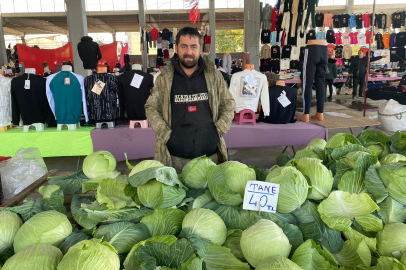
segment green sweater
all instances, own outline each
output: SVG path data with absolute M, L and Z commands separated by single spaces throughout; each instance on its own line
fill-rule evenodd
M 325 79 L 332 79 L 337 78 L 337 74 L 338 74 L 336 62 L 338 62 L 334 59 L 328 59 L 327 68 L 329 69 L 330 73 L 325 75 Z

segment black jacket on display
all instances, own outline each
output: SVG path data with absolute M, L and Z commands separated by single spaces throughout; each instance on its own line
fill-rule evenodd
M 102 56 L 98 43 L 94 42 L 92 38 L 88 36 L 86 36 L 81 38 L 81 42 L 78 43 L 77 47 L 79 55 L 83 63 L 84 70 L 85 69 L 96 69 L 98 61 L 102 58 Z
M 97 123 L 98 122 L 111 122 L 116 120 L 117 108 L 117 97 L 118 81 L 117 76 L 105 73 L 97 74 L 98 73 L 85 77 L 84 83 L 86 94 L 87 103 L 88 109 L 89 119 L 93 120 Z M 98 80 L 99 80 L 105 83 L 102 91 L 100 95 L 95 93 L 91 91 Z
M 12 121 L 14 125 L 19 125 L 20 115 L 24 125 L 30 125 L 36 123 L 47 123 L 49 127 L 56 127 L 56 121 L 53 113 L 49 105 L 46 93 L 46 79 L 41 76 L 32 74 L 23 74 L 11 80 L 11 92 L 12 114 Z M 30 89 L 25 89 L 24 87 L 27 77 L 30 82 Z
M 120 110 L 120 118 L 121 120 L 124 116 L 125 107 L 127 110 L 127 118 L 130 120 L 146 120 L 145 110 L 144 105 L 145 107 L 146 102 L 150 95 L 150 92 L 153 86 L 153 75 L 137 70 L 132 70 L 127 72 L 126 72 L 118 77 L 118 94 Z M 135 73 L 143 77 L 142 81 L 139 88 L 130 86 Z
M 294 123 L 296 122 L 295 117 L 297 98 L 297 90 L 293 88 L 286 86 L 276 86 L 269 89 L 270 108 L 270 115 L 265 117 L 262 108 L 257 122 L 263 122 L 273 124 L 281 124 Z M 278 100 L 282 93 L 282 91 L 285 91 L 287 97 L 291 103 L 289 106 L 283 107 Z

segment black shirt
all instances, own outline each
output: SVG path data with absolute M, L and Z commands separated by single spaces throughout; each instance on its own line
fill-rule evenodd
M 299 61 L 295 60 L 291 60 L 293 61 L 290 61 L 290 69 L 299 69 Z
M 311 31 L 310 29 L 306 35 L 306 44 L 307 44 L 309 40 L 313 40 L 316 39 L 316 34 L 315 30 L 312 29 Z
M 175 69 L 171 90 L 172 130 L 167 146 L 169 153 L 174 156 L 182 158 L 191 159 L 205 155 L 210 156 L 217 152 L 217 146 L 220 138 L 210 112 L 209 98 L 206 81 L 204 73 L 205 65 L 204 61 L 200 56 L 199 63 L 199 67 L 190 77 L 186 75 L 182 68 L 178 65 L 177 55 L 175 54 L 171 61 Z
M 46 79 L 38 75 L 24 73 L 21 75 L 11 80 L 11 94 L 12 116 L 12 121 L 14 125 L 19 125 L 20 115 L 24 125 L 30 125 L 36 123 L 48 123 L 48 127 L 56 127 L 56 121 L 53 113 L 51 110 L 46 94 Z M 30 84 L 30 89 L 25 89 L 24 87 L 26 78 L 29 78 Z
M 146 120 L 145 109 L 144 107 L 146 102 L 149 97 L 151 89 L 153 86 L 153 75 L 137 70 L 133 70 L 124 73 L 118 77 L 118 94 L 120 110 L 120 118 L 124 117 L 125 107 L 127 110 L 127 116 L 129 120 Z M 130 85 L 135 74 L 137 74 L 144 77 L 138 89 Z
M 268 58 L 263 58 L 261 59 L 260 60 L 260 71 L 262 72 L 271 71 L 271 65 L 270 61 L 272 61 Z
M 269 44 L 270 42 L 270 37 L 271 33 L 270 30 L 262 30 L 261 35 L 261 43 L 264 44 Z
M 262 108 L 257 122 L 263 122 L 271 124 L 281 124 L 294 123 L 296 122 L 295 117 L 297 98 L 297 90 L 293 88 L 286 86 L 276 86 L 270 89 L 269 88 L 270 110 L 270 115 L 265 117 Z M 278 100 L 281 95 L 284 90 L 287 97 L 291 103 L 287 106 L 283 107 Z
M 323 26 L 324 18 L 324 14 L 322 13 L 318 13 L 315 15 L 316 27 L 321 27 Z
M 341 15 L 336 14 L 336 15 L 333 16 L 333 27 L 336 28 L 340 28 L 341 20 Z
M 375 36 L 376 46 L 377 44 L 377 49 L 384 49 L 383 37 L 382 34 L 378 33 Z
M 357 26 L 356 29 L 362 29 L 363 25 L 362 15 L 356 15 L 356 22 Z
M 170 31 L 166 28 L 165 27 L 162 31 L 162 39 L 165 40 L 169 41 L 171 36 L 171 35 Z
M 291 46 L 289 45 L 285 45 L 282 49 L 282 58 L 290 58 L 291 52 Z
M 401 28 L 402 24 L 402 20 L 404 23 L 404 17 L 403 12 L 396 12 L 392 14 L 392 27 L 395 28 Z
M 349 27 L 349 23 L 350 15 L 348 14 L 343 14 L 341 15 L 340 16 L 340 27 Z
M 387 16 L 386 14 L 380 13 L 381 14 L 376 14 L 375 21 L 375 25 L 380 29 L 384 29 L 386 28 Z
M 90 119 L 96 122 L 110 122 L 116 120 L 117 108 L 117 99 L 118 81 L 117 77 L 107 73 L 101 74 L 96 74 L 85 77 L 84 83 L 86 94 L 86 98 L 88 109 Z M 93 88 L 97 80 L 99 80 L 105 83 L 102 91 L 99 95 L 91 91 Z
M 339 45 L 340 46 L 336 46 L 335 51 L 335 58 L 342 58 L 343 56 L 343 46 Z
M 327 43 L 335 44 L 336 41 L 334 35 L 335 34 L 334 30 L 328 30 L 326 34 L 326 37 Z
M 271 47 L 271 58 L 276 59 L 280 59 L 280 47 L 276 45 L 275 45 Z
M 271 60 L 271 71 L 274 73 L 279 73 L 280 71 L 280 60 L 278 59 L 275 59 Z
M 406 46 L 406 32 L 399 32 L 398 34 L 397 32 L 396 39 L 396 47 L 402 47 Z

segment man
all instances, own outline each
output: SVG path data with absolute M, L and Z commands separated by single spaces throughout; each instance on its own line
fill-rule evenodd
M 353 98 L 354 100 L 356 98 L 357 88 L 359 84 L 359 97 L 363 97 L 363 90 L 366 78 L 367 61 L 368 61 L 365 57 L 365 53 L 363 50 L 359 50 L 358 55 L 358 57 L 352 57 L 349 69 L 349 76 L 353 76 Z M 369 62 L 373 62 L 387 57 L 386 55 L 385 56 L 371 57 Z
M 161 73 L 157 78 L 151 94 L 145 106 L 147 119 L 156 134 L 157 140 L 154 158 L 167 166 L 172 166 L 179 172 L 187 162 L 194 158 L 205 155 L 217 163 L 227 161 L 227 150 L 223 136 L 229 131 L 234 115 L 235 103 L 220 72 L 214 69 L 214 63 L 201 57 L 202 50 L 201 41 L 202 37 L 195 28 L 186 27 L 178 31 L 176 38 L 175 53 L 169 64 L 161 69 Z

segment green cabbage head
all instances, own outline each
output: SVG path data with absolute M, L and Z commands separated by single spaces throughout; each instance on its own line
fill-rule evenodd
M 312 147 L 322 149 L 322 150 L 325 149 L 327 142 L 325 140 L 321 139 L 314 139 L 308 143 L 307 146 L 308 147 Z
M 256 224 L 245 230 L 242 234 L 240 242 L 242 252 L 245 258 L 253 267 L 257 267 L 263 260 L 271 256 L 277 256 L 288 257 L 292 246 L 290 244 L 288 239 L 281 228 L 273 222 L 265 219 L 260 219 Z
M 271 256 L 261 262 L 256 269 L 257 270 L 267 270 L 271 269 L 286 270 L 303 270 L 298 265 L 287 258 L 280 256 Z
M 378 172 L 379 176 L 386 187 L 390 197 L 394 199 L 403 205 L 406 205 L 406 163 L 392 163 L 379 167 Z
M 51 245 L 58 246 L 71 234 L 72 230 L 72 226 L 66 215 L 65 215 L 53 210 L 47 211 L 37 214 L 23 224 L 16 234 L 14 241 L 14 249 L 16 253 L 17 253 L 25 247 L 42 243 Z
M 308 193 L 309 186 L 306 179 L 300 171 L 293 167 L 289 166 L 275 168 L 267 175 L 266 182 L 280 184 L 277 207 L 277 212 L 282 213 L 289 213 L 299 208 L 305 201 L 307 197 Z
M 226 239 L 227 235 L 227 229 L 225 224 L 218 214 L 211 210 L 207 209 L 200 208 L 196 208 L 189 212 L 184 218 L 182 224 L 182 229 L 187 233 L 194 234 L 211 241 L 215 244 L 219 245 L 223 245 Z
M 84 159 L 83 166 L 83 171 L 86 176 L 91 179 L 101 176 L 106 176 L 107 179 L 109 177 L 114 178 L 118 175 L 112 175 L 112 173 L 115 173 L 116 165 L 116 161 L 114 157 L 110 152 L 106 151 L 98 151 L 89 155 Z
M 248 181 L 256 180 L 256 175 L 254 169 L 250 168 L 246 165 L 242 163 L 235 161 L 228 161 L 218 165 L 224 172 L 226 178 L 225 182 L 225 186 L 231 190 L 235 192 L 239 193 L 242 198 L 244 197 L 245 189 L 246 185 Z
M 207 187 L 207 171 L 208 167 L 217 165 L 211 161 L 211 159 L 205 156 L 204 156 L 193 159 L 187 163 L 182 170 L 182 180 L 187 187 L 197 189 L 203 189 Z
M 385 225 L 382 231 L 378 232 L 377 237 L 376 235 L 377 241 L 377 250 L 381 256 L 390 256 L 390 257 L 394 256 L 393 253 L 398 251 L 402 254 L 406 252 L 406 224 L 400 223 L 392 223 Z
M 63 256 L 62 252 L 56 247 L 51 245 L 45 244 L 38 244 L 25 247 L 19 252 L 6 261 L 5 265 L 0 269 L 7 270 L 21 270 L 25 269 L 34 270 L 57 270 L 57 267 Z
M 0 211 L 0 254 L 7 250 L 8 249 L 12 249 L 15 236 L 16 236 L 17 232 L 22 225 L 22 221 L 19 216 L 15 213 L 9 211 L 1 210 Z
M 399 154 L 390 154 L 380 159 L 381 166 L 382 165 L 384 165 L 392 163 L 396 163 L 400 161 L 405 161 L 406 163 L 406 156 Z
M 108 270 L 120 270 L 120 261 L 116 251 L 108 242 L 100 242 L 103 240 L 94 238 L 90 240 L 84 240 L 78 243 L 71 247 L 62 260 L 58 266 L 58 270 L 101 270 L 99 269 Z

